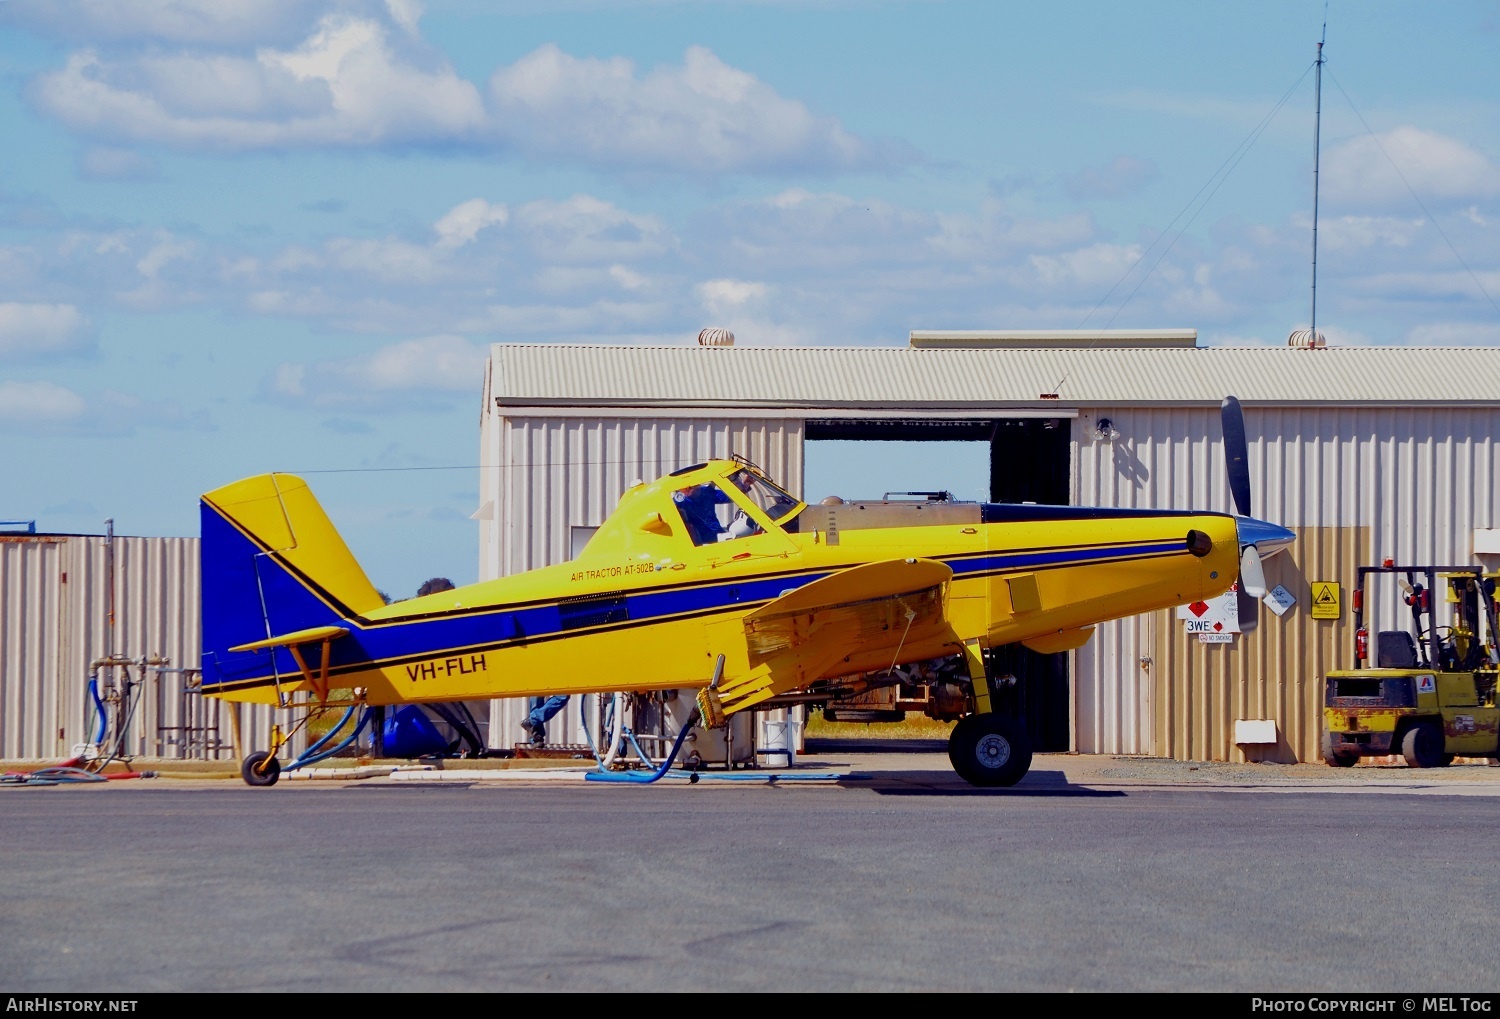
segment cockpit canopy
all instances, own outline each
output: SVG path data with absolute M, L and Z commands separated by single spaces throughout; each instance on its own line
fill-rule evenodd
M 740 468 L 726 476 L 687 485 L 673 491 L 672 501 L 694 545 L 704 545 L 764 533 L 763 525 L 753 515 L 745 511 L 745 501 L 776 523 L 801 506 L 801 502 L 750 468 Z

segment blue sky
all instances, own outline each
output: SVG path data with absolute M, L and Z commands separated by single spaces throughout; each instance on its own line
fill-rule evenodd
M 0 0 L 0 519 L 34 520 L 43 531 L 194 535 L 199 493 L 261 470 L 304 471 L 378 587 L 404 598 L 430 575 L 475 580 L 480 365 L 492 341 L 691 343 L 702 326 L 730 327 L 741 345 L 905 344 L 909 329 L 1195 327 L 1207 345 L 1281 344 L 1309 319 L 1315 50 L 1326 16 L 1318 250 L 1318 324 L 1331 344 L 1498 345 L 1500 326 L 1500 2 L 1048 2 L 484 2 L 469 0 Z M 943 478 L 915 469 L 855 478 L 810 452 L 809 486 L 878 492 L 947 487 L 969 497 L 975 458 L 941 458 Z

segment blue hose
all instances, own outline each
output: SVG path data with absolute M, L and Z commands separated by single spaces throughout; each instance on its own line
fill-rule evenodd
M 88 686 L 89 693 L 98 715 L 98 730 L 92 742 L 96 747 L 103 743 L 107 725 L 107 714 L 106 709 L 98 693 L 97 673 L 90 675 Z
M 350 745 L 357 739 L 372 716 L 372 710 L 368 707 L 361 713 L 360 720 L 348 737 L 332 748 L 321 753 L 314 752 L 346 725 L 355 708 L 352 704 L 337 726 L 295 760 L 286 766 L 285 770 L 289 771 L 322 761 L 338 753 Z
M 663 777 L 670 768 L 686 738 L 698 721 L 698 713 L 696 707 L 680 730 L 671 750 L 653 772 L 636 771 L 612 772 L 602 770 L 585 773 L 584 777 L 586 781 L 624 782 L 642 784 L 655 782 Z M 690 777 L 690 781 L 696 782 L 698 777 L 695 771 Z
M 315 753 L 341 730 L 348 722 L 357 705 L 351 704 L 346 710 L 340 721 L 319 739 L 305 750 L 302 756 L 305 757 Z

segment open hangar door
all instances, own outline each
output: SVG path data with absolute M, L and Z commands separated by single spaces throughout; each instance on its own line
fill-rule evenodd
M 805 422 L 804 441 L 932 443 L 984 443 L 988 448 L 988 501 L 1066 505 L 1071 501 L 1072 452 L 1071 417 L 1033 417 L 962 419 L 909 418 L 843 419 L 810 419 Z M 1018 684 L 998 690 L 995 710 L 1024 718 L 1035 750 L 1042 752 L 1064 752 L 1071 749 L 1069 654 L 1039 654 L 1016 644 L 992 649 L 989 662 L 992 675 L 1015 675 Z M 882 488 L 886 481 L 876 473 L 868 478 L 867 487 Z M 811 497 L 819 480 L 808 471 L 806 493 Z M 859 493 L 873 497 L 895 488 Z

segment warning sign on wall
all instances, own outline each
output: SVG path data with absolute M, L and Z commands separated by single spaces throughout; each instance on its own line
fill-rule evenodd
M 1240 632 L 1237 584 L 1223 594 L 1207 602 L 1197 602 L 1176 608 L 1177 618 L 1183 620 L 1188 634 L 1196 635 L 1202 643 L 1232 643 L 1233 635 Z
M 1338 619 L 1341 615 L 1341 599 L 1339 582 L 1311 582 L 1311 616 L 1315 619 Z

